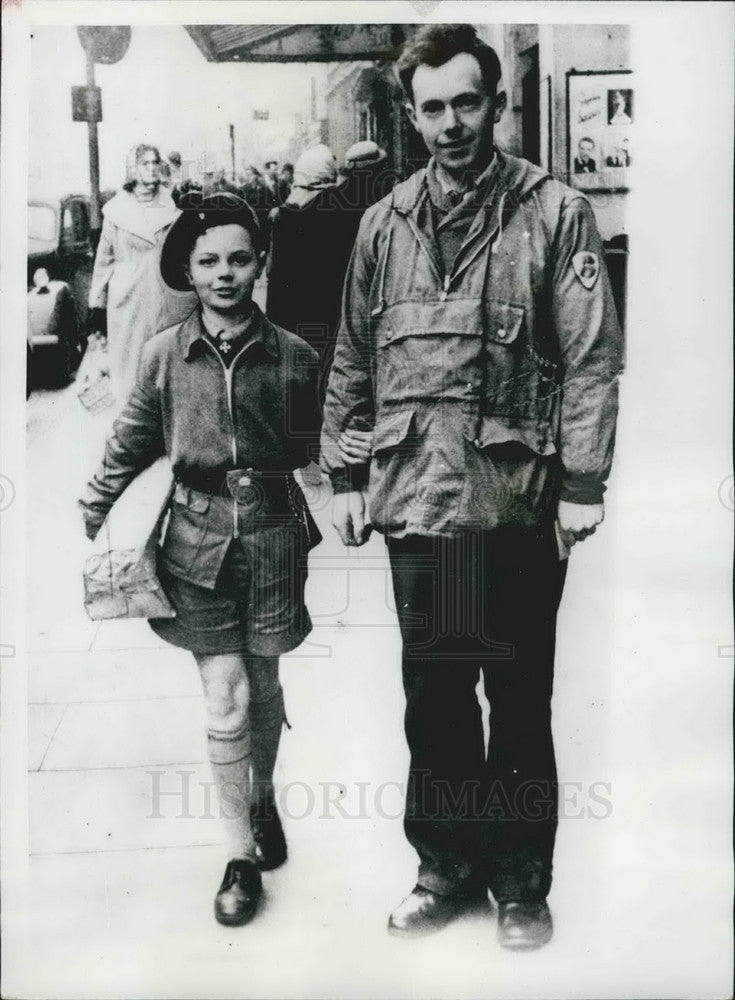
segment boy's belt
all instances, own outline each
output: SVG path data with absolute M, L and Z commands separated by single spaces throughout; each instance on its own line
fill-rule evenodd
M 206 474 L 189 473 L 177 476 L 177 481 L 186 487 L 211 496 L 242 501 L 247 493 L 254 487 L 255 491 L 275 496 L 287 492 L 291 492 L 296 483 L 292 472 L 283 472 L 261 471 L 249 468 L 230 470 L 224 473 Z
M 292 473 L 264 472 L 248 469 L 235 469 L 222 474 L 178 477 L 175 498 L 191 507 L 194 494 L 199 494 L 204 502 L 204 496 L 234 501 L 243 514 L 248 509 L 255 515 L 301 518 L 305 504 L 303 496 Z

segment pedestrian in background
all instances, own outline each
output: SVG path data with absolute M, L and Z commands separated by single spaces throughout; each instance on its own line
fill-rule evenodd
M 334 155 L 326 145 L 319 144 L 302 153 L 295 163 L 293 185 L 287 201 L 272 215 L 266 312 L 270 319 L 302 337 L 320 353 L 322 373 L 320 394 L 323 398 L 339 322 L 343 282 L 357 227 L 355 221 L 356 213 L 348 208 L 339 194 L 337 165 Z
M 159 265 L 161 247 L 168 231 L 180 213 L 169 192 L 161 183 L 161 159 L 157 147 L 147 144 L 136 144 L 129 152 L 126 163 L 126 179 L 121 190 L 104 205 L 102 230 L 96 254 L 89 295 L 90 332 L 106 338 L 112 388 L 121 407 L 134 384 L 143 347 L 155 333 L 190 313 L 197 301 L 192 294 L 176 294 L 166 289 L 161 279 Z
M 173 200 L 177 205 L 182 193 L 183 172 L 181 155 L 177 150 L 173 150 L 168 153 L 167 159 L 170 179 L 169 184 Z
M 356 218 L 355 237 L 363 211 L 390 193 L 397 179 L 396 173 L 387 167 L 387 153 L 372 140 L 363 140 L 352 145 L 345 154 L 345 165 L 342 171 L 345 181 L 342 191 L 343 200 L 346 206 L 354 206 Z
M 208 184 L 204 187 L 203 194 L 207 196 L 219 193 L 226 193 L 240 195 L 240 188 L 227 177 L 226 170 L 222 167 L 218 167 L 212 173 L 212 177 Z
M 254 917 L 262 891 L 261 871 L 276 868 L 286 860 L 287 848 L 275 802 L 273 776 L 285 714 L 278 670 L 280 655 L 296 648 L 312 630 L 304 599 L 307 554 L 321 539 L 292 471 L 307 464 L 318 445 L 317 355 L 304 341 L 270 323 L 252 301 L 252 289 L 263 264 L 265 244 L 253 211 L 239 198 L 223 192 L 210 198 L 189 195 L 164 244 L 160 271 L 174 291 L 194 287 L 200 304 L 187 319 L 146 343 L 137 383 L 107 443 L 104 460 L 81 500 L 88 536 L 94 538 L 114 502 L 139 472 L 165 453 L 177 480 L 159 560 L 160 579 L 177 617 L 150 621 L 154 631 L 168 642 L 192 652 L 200 670 L 207 711 L 208 749 L 228 838 L 226 873 L 215 899 L 215 918 L 224 925 L 239 926 Z
M 279 177 L 278 160 L 272 159 L 265 162 L 264 167 L 264 182 L 269 194 L 273 207 L 278 203 L 278 187 Z
M 271 196 L 262 174 L 255 166 L 249 164 L 244 167 L 242 182 L 239 187 L 238 193 L 255 212 L 263 233 L 267 234 L 269 226 L 268 217 L 274 206 L 274 202 Z
M 276 191 L 276 199 L 279 206 L 286 202 L 290 194 L 293 182 L 294 170 L 294 165 L 289 162 L 285 162 L 280 169 Z

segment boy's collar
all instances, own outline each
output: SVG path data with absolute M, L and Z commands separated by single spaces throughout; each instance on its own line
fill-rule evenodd
M 253 310 L 249 318 L 249 328 L 252 332 L 249 342 L 254 349 L 263 351 L 267 356 L 276 361 L 280 361 L 280 349 L 275 329 L 263 314 L 257 304 L 253 303 Z M 207 330 L 202 319 L 201 307 L 197 307 L 182 324 L 181 333 L 183 338 L 184 354 L 185 360 L 189 360 L 206 348 L 205 343 L 207 335 Z
M 254 309 L 252 308 L 248 315 L 239 322 L 235 324 L 223 324 L 214 313 L 208 313 L 202 308 L 201 312 L 202 324 L 209 336 L 216 339 L 233 340 L 246 334 L 251 326 L 254 318 Z

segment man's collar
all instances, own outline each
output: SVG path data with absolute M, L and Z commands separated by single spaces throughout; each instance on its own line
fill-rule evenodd
M 464 179 L 465 183 L 461 187 L 432 157 L 427 166 L 427 182 L 431 200 L 438 207 L 446 209 L 457 206 L 465 197 L 485 193 L 498 171 L 498 157 L 497 152 L 493 150 L 493 156 L 490 162 L 483 171 L 478 174 L 471 171 L 467 172 Z
M 252 345 L 254 350 L 262 352 L 271 359 L 276 361 L 280 360 L 280 348 L 276 331 L 257 305 L 253 302 L 253 308 L 247 329 L 252 333 L 247 346 Z M 197 307 L 184 322 L 181 330 L 185 359 L 189 360 L 206 349 L 205 344 L 207 336 L 207 330 L 202 319 L 201 307 Z

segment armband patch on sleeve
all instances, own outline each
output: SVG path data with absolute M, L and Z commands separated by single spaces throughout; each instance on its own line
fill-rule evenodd
M 600 263 L 598 254 L 590 251 L 580 251 L 572 256 L 572 266 L 576 276 L 582 284 L 587 290 L 591 290 L 594 286 L 597 280 L 600 269 Z

